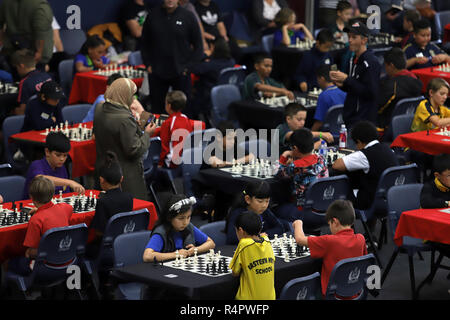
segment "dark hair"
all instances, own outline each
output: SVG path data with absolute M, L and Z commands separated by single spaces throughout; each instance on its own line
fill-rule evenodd
M 420 13 L 417 10 L 413 9 L 411 10 L 406 10 L 404 16 L 404 18 L 408 21 L 413 23 L 413 25 L 422 18 L 421 17 Z
M 33 51 L 28 49 L 21 49 L 14 52 L 11 57 L 11 63 L 13 66 L 17 66 L 21 64 L 22 64 L 27 68 L 31 68 L 36 66 L 36 64 L 35 55 Z
M 396 69 L 401 70 L 406 68 L 406 58 L 405 54 L 402 49 L 398 48 L 399 47 L 395 47 L 385 53 L 384 56 L 384 62 L 387 64 L 392 63 Z
M 186 96 L 182 91 L 178 90 L 173 90 L 175 91 L 168 92 L 166 96 L 166 100 L 168 104 L 170 104 L 173 111 L 179 111 L 183 110 L 186 105 L 187 100 Z
M 87 38 L 85 42 L 82 46 L 80 50 L 80 53 L 84 55 L 87 55 L 88 53 L 88 49 L 92 48 L 96 48 L 102 45 L 105 45 L 105 42 L 97 35 L 92 35 Z
M 115 74 L 110 75 L 107 80 L 107 86 L 110 86 L 114 81 L 118 79 L 123 78 L 123 76 L 122 75 L 118 73 L 113 73 Z
M 334 42 L 334 39 L 333 34 L 329 29 L 325 28 L 318 33 L 316 37 L 316 41 L 321 43 L 322 44 L 329 42 Z
M 256 55 L 254 59 L 254 64 L 258 64 L 262 62 L 266 59 L 272 59 L 271 55 L 267 53 L 260 53 Z
M 355 218 L 355 212 L 351 201 L 347 200 L 336 200 L 330 204 L 330 205 L 327 209 L 325 217 L 327 222 L 328 222 L 335 218 L 339 221 L 342 226 L 349 226 L 353 225 Z
M 245 196 L 254 197 L 258 199 L 263 199 L 270 198 L 271 194 L 271 189 L 269 184 L 265 181 L 253 181 L 248 183 L 243 191 L 237 195 L 233 208 L 246 208 L 247 204 L 245 200 Z
M 378 139 L 378 134 L 377 130 L 375 126 L 372 122 L 366 121 L 358 121 L 351 130 L 351 138 L 355 141 L 360 140 L 361 142 L 366 144 Z
M 217 38 L 214 42 L 214 49 L 212 54 L 211 57 L 215 59 L 231 59 L 231 51 L 228 43 L 225 39 L 221 38 Z
M 239 214 L 235 222 L 235 227 L 237 230 L 240 226 L 247 234 L 252 235 L 259 235 L 262 229 L 262 222 L 260 218 L 256 213 L 248 211 L 246 211 Z
M 328 82 L 332 82 L 331 79 L 329 75 L 331 68 L 332 67 L 328 64 L 321 64 L 316 70 L 316 76 L 318 77 L 322 77 Z
M 122 178 L 123 174 L 120 164 L 118 161 L 117 156 L 113 151 L 107 151 L 106 154 L 105 160 L 102 166 L 99 170 L 99 176 L 105 179 L 108 183 L 112 185 L 116 185 L 119 184 Z
M 336 10 L 339 11 L 343 11 L 348 9 L 352 9 L 353 8 L 351 4 L 347 1 L 343 0 L 340 0 L 337 4 Z
M 29 194 L 33 201 L 43 204 L 50 202 L 55 192 L 55 187 L 53 182 L 47 178 L 43 176 L 35 176 L 32 180 L 29 187 Z
M 450 154 L 441 154 L 434 156 L 433 162 L 433 166 L 434 172 L 441 173 L 442 173 L 447 170 L 450 170 Z
M 45 145 L 45 146 L 50 152 L 55 151 L 64 153 L 70 151 L 71 147 L 69 138 L 68 138 L 61 132 L 49 132 L 49 133 L 46 138 Z
M 231 121 L 225 120 L 226 121 L 222 121 L 218 124 L 216 129 L 221 133 L 224 138 L 226 135 L 227 130 L 234 130 L 236 129 L 234 125 Z
M 302 104 L 298 103 L 290 103 L 286 105 L 284 109 L 284 117 L 291 116 L 289 117 L 295 116 L 298 112 L 303 111 L 307 111 L 307 110 Z
M 177 202 L 187 198 L 184 194 L 171 194 L 166 203 L 163 207 L 157 222 L 153 230 L 155 230 L 157 226 L 164 225 L 166 228 L 166 230 L 172 230 L 172 226 L 171 222 L 177 215 L 182 214 L 186 212 L 191 209 L 192 209 L 192 205 L 184 205 L 178 210 L 170 210 L 173 204 L 177 203 Z
M 295 130 L 292 134 L 289 140 L 291 145 L 296 146 L 301 153 L 303 154 L 307 154 L 313 151 L 314 147 L 314 142 L 312 133 L 310 129 L 306 128 L 300 128 L 302 129 Z
M 431 28 L 431 27 L 430 23 L 428 19 L 423 18 L 415 22 L 413 26 L 414 32 L 415 33 L 417 33 L 424 29 L 426 29 Z

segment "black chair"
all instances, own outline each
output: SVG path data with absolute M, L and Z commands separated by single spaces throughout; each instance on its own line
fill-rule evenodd
M 2 126 L 3 136 L 4 153 L 6 160 L 12 167 L 15 172 L 25 173 L 26 169 L 26 164 L 20 161 L 14 160 L 14 155 L 18 149 L 18 144 L 9 141 L 10 136 L 15 134 L 21 132 L 22 127 L 24 122 L 24 115 L 17 115 L 15 116 L 10 116 L 5 119 Z
M 293 279 L 286 283 L 283 288 L 280 294 L 279 300 L 315 300 L 320 299 L 321 294 L 321 290 L 320 273 L 318 272 L 313 273 L 313 274 L 303 277 Z
M 5 202 L 11 202 L 21 200 L 23 200 L 23 192 L 25 187 L 26 179 L 22 176 L 16 175 L 11 176 L 0 177 L 0 192 Z
M 195 147 L 195 148 L 183 150 L 183 163 L 181 164 L 181 168 L 182 176 L 183 180 L 184 194 L 189 197 L 194 196 L 194 193 L 192 187 L 192 178 L 198 174 L 202 165 L 203 161 L 203 147 Z
M 225 229 L 226 221 L 222 220 L 223 221 L 219 221 L 208 223 L 203 225 L 198 229 L 200 230 L 206 234 L 213 240 L 217 247 L 218 246 L 226 245 L 226 234 L 223 230 Z
M 335 139 L 339 139 L 340 132 L 341 126 L 344 123 L 342 114 L 343 110 L 343 104 L 338 104 L 340 105 L 336 105 L 329 108 L 325 116 L 324 123 L 322 127 L 322 131 L 327 131 L 331 133 Z

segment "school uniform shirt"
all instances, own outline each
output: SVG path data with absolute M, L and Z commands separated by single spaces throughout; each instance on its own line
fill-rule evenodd
M 31 97 L 37 94 L 40 90 L 43 83 L 53 80 L 49 74 L 40 71 L 36 69 L 30 72 L 19 82 L 18 93 L 18 100 L 17 100 L 19 104 L 26 104 Z
M 164 241 L 162 236 L 158 234 L 153 234 L 150 239 L 146 247 L 152 249 L 156 252 L 162 252 L 164 245 Z M 208 236 L 196 227 L 192 225 L 193 229 L 193 233 L 195 244 L 195 246 L 199 246 L 208 240 Z M 173 232 L 172 237 L 176 250 L 185 249 L 183 245 L 183 237 L 181 232 Z
M 220 10 L 218 6 L 215 2 L 211 1 L 208 6 L 203 6 L 198 0 L 194 5 L 196 11 L 201 20 L 204 31 L 215 36 L 216 38 L 220 36 L 217 26 L 218 22 L 223 22 L 223 18 Z
M 284 88 L 284 85 L 278 82 L 272 78 L 270 77 L 263 79 L 259 76 L 257 72 L 255 71 L 250 74 L 245 78 L 244 83 L 244 99 L 259 99 L 260 97 L 255 89 L 256 82 L 257 83 L 259 83 L 268 85 L 273 86 L 279 88 Z
M 401 45 L 401 47 L 402 49 L 406 47 L 406 45 L 410 44 L 410 43 L 414 42 L 414 32 L 411 32 L 407 34 L 402 38 Z
M 412 123 L 411 127 L 411 131 L 414 132 L 428 130 L 436 129 L 436 126 L 429 121 L 430 116 L 437 116 L 440 118 L 450 118 L 450 110 L 445 106 L 439 106 L 439 110 L 436 112 L 428 99 L 425 99 L 420 102 L 416 109 Z
M 276 297 L 274 285 L 274 274 L 275 258 L 272 247 L 268 238 L 264 236 L 260 241 L 256 241 L 250 238 L 243 238 L 240 240 L 233 257 L 230 263 L 229 268 L 236 274 L 240 274 L 240 285 L 237 293 L 234 299 L 241 300 L 275 300 Z
M 50 165 L 45 157 L 41 159 L 33 161 L 30 165 L 27 172 L 26 176 L 25 185 L 23 193 L 23 199 L 29 199 L 29 187 L 32 180 L 35 176 L 40 175 L 46 175 L 64 179 L 68 179 L 69 178 L 67 170 L 65 166 L 53 169 Z M 59 194 L 60 190 L 64 193 L 70 192 L 70 187 L 55 186 L 55 194 Z
M 297 43 L 297 39 L 300 39 L 300 41 L 304 41 L 305 39 L 305 35 L 303 31 L 299 30 L 296 31 L 288 30 L 288 34 L 290 38 L 290 43 L 291 45 L 295 45 Z M 283 37 L 283 33 L 282 33 L 281 29 L 277 29 L 274 34 L 273 45 L 273 47 L 277 47 L 281 45 Z
M 26 107 L 24 121 L 21 132 L 26 132 L 32 130 L 44 130 L 53 126 L 63 123 L 62 110 L 63 105 L 61 101 L 56 106 L 52 106 L 46 103 L 41 101 L 39 97 L 35 96 L 28 101 Z M 56 122 L 51 118 L 55 116 Z
M 344 104 L 347 94 L 347 93 L 343 91 L 336 86 L 335 85 L 331 85 L 324 90 L 318 97 L 316 109 L 314 119 L 319 121 L 324 122 L 326 114 L 330 107 L 340 104 Z
M 430 67 L 434 66 L 431 60 L 434 55 L 445 53 L 438 47 L 435 44 L 429 43 L 423 49 L 418 46 L 415 40 L 413 40 L 403 48 L 407 60 L 416 57 L 424 57 L 429 59 L 427 63 L 421 64 L 415 64 L 408 69 L 418 69 Z
M 344 259 L 362 256 L 367 254 L 366 243 L 363 235 L 354 233 L 353 229 L 349 228 L 340 231 L 333 235 L 311 236 L 308 237 L 308 246 L 310 250 L 311 258 L 322 258 L 321 282 L 322 294 L 325 295 L 331 273 L 336 263 L 343 259 Z
M 347 93 L 346 99 L 344 103 L 343 118 L 345 124 L 347 128 L 351 128 L 353 124 L 361 120 L 367 120 L 375 123 L 377 114 L 377 106 L 376 99 L 378 92 L 380 73 L 380 65 L 377 58 L 374 55 L 371 50 L 366 50 L 359 58 L 351 59 L 350 62 L 349 74 L 347 78 L 344 82 L 341 90 Z
M 29 220 L 24 242 L 23 243 L 23 247 L 34 248 L 38 248 L 40 240 L 46 231 L 53 228 L 69 226 L 70 217 L 72 216 L 73 208 L 68 204 L 64 203 L 54 204 L 50 202 L 38 208 L 34 215 Z
M 421 208 L 425 209 L 442 208 L 446 208 L 450 206 L 446 203 L 450 203 L 450 188 L 447 187 L 440 182 L 437 177 L 432 181 L 426 182 L 423 187 L 421 192 L 420 199 Z
M 82 54 L 78 54 L 75 56 L 74 63 L 74 70 L 76 70 L 76 68 L 75 67 L 78 62 L 82 62 L 84 67 L 94 67 L 94 69 L 96 69 L 98 68 L 95 68 L 93 62 L 89 56 L 87 55 Z M 101 56 L 102 63 L 105 65 L 110 63 L 110 59 L 105 56 Z
M 306 82 L 308 86 L 308 91 L 314 87 L 319 87 L 317 81 L 316 71 L 318 67 L 324 64 L 329 65 L 333 64 L 333 58 L 329 52 L 321 52 L 315 46 L 304 53 L 294 75 L 294 79 L 298 85 L 303 82 Z
M 188 117 L 180 112 L 175 112 L 170 115 L 168 119 L 165 120 L 161 126 L 160 136 L 161 140 L 161 149 L 159 165 L 164 165 L 168 168 L 174 168 L 179 166 L 173 162 L 174 158 L 179 160 L 182 154 L 182 148 L 184 139 L 187 138 L 187 134 L 194 130 L 193 124 Z M 179 129 L 180 130 L 185 130 L 182 134 L 178 134 L 174 135 L 174 132 Z

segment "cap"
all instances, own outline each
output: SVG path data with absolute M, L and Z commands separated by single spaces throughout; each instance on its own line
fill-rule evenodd
M 343 29 L 343 31 L 348 33 L 352 33 L 366 37 L 368 37 L 370 33 L 369 29 L 367 27 L 364 23 L 358 21 L 358 22 L 353 23 L 351 26 L 348 26 Z
M 49 81 L 44 83 L 41 87 L 40 93 L 45 95 L 45 97 L 52 99 L 58 100 L 64 97 L 64 93 L 62 89 L 57 82 L 53 81 Z

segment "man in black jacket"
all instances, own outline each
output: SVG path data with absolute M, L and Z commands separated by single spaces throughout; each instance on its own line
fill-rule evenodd
M 380 73 L 380 65 L 377 59 L 371 51 L 367 49 L 369 30 L 362 22 L 356 22 L 343 30 L 349 34 L 349 50 L 355 53 L 355 58 L 350 61 L 350 75 L 339 71 L 330 71 L 330 78 L 340 89 L 348 93 L 344 104 L 343 117 L 344 122 L 347 128 L 351 128 L 354 124 L 360 120 L 367 120 L 376 123 L 377 109 L 376 99 L 378 92 Z
M 192 64 L 200 61 L 203 54 L 203 45 L 198 22 L 192 13 L 178 5 L 178 0 L 164 0 L 162 7 L 154 7 L 149 14 L 144 24 L 141 47 L 141 52 L 144 63 L 149 73 L 149 79 L 151 110 L 154 113 L 164 113 L 165 107 L 165 97 L 169 87 L 172 86 L 172 90 L 180 90 L 184 92 L 189 99 L 191 95 L 191 88 L 190 67 Z

